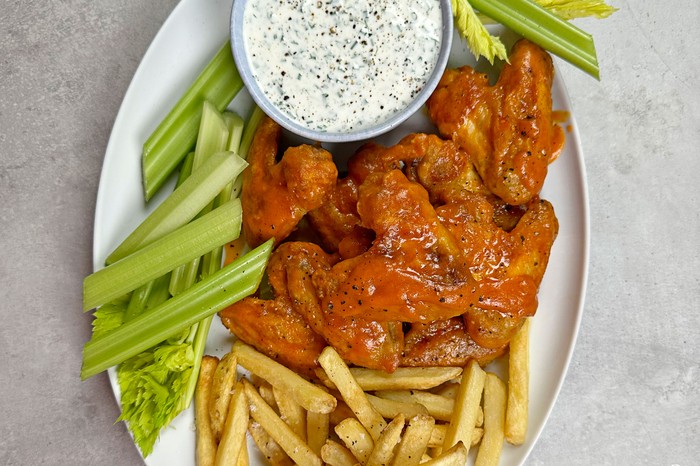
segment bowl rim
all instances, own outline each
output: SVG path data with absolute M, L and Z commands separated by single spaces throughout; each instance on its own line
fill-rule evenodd
M 436 88 L 446 68 L 452 43 L 453 33 L 453 21 L 451 0 L 438 0 L 441 10 L 441 18 L 442 22 L 440 51 L 435 66 L 424 87 L 412 101 L 404 108 L 377 125 L 349 132 L 329 132 L 314 130 L 300 124 L 286 115 L 269 101 L 253 76 L 250 64 L 245 49 L 245 41 L 243 29 L 244 11 L 249 0 L 234 0 L 231 11 L 230 32 L 230 41 L 233 57 L 240 75 L 247 89 L 255 103 L 270 117 L 283 127 L 293 133 L 313 141 L 326 142 L 353 142 L 373 138 L 388 132 L 400 125 L 421 108 Z

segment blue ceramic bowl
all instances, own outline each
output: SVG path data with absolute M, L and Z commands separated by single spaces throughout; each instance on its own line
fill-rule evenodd
M 365 140 L 381 135 L 395 128 L 420 109 L 435 89 L 445 69 L 450 52 L 453 34 L 453 20 L 450 0 L 440 0 L 442 27 L 441 47 L 436 64 L 424 87 L 408 105 L 398 112 L 388 116 L 385 120 L 375 125 L 348 132 L 328 132 L 311 129 L 290 118 L 269 100 L 259 86 L 253 75 L 250 63 L 246 51 L 244 35 L 244 13 L 247 2 L 256 0 L 234 0 L 231 17 L 231 44 L 234 58 L 239 72 L 252 98 L 261 109 L 283 127 L 296 134 L 314 141 L 327 142 L 349 142 Z

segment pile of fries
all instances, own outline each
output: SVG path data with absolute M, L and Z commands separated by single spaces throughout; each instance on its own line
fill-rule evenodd
M 498 465 L 504 439 L 515 446 L 524 442 L 527 428 L 529 369 L 529 320 L 510 343 L 507 386 L 497 375 L 485 371 L 472 361 L 465 367 L 400 368 L 392 374 L 361 368 L 349 368 L 332 347 L 326 347 L 319 358 L 318 384 L 311 382 L 240 341 L 234 343 L 231 351 L 221 359 L 207 355 L 202 362 L 195 400 L 196 430 L 196 461 L 198 466 L 221 465 L 248 465 L 247 432 L 270 465 L 287 465 L 373 466 L 382 465 L 465 465 L 471 447 L 477 447 L 476 466 Z M 247 372 L 246 376 L 239 375 L 238 366 Z

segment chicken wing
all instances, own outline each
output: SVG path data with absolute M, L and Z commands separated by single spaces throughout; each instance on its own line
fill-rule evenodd
M 509 312 L 513 309 L 521 309 L 531 314 L 536 307 L 536 286 L 529 276 L 505 277 L 501 280 L 485 280 L 480 282 L 474 279 L 461 246 L 450 231 L 441 223 L 423 187 L 410 181 L 398 169 L 384 173 L 371 174 L 360 187 L 358 211 L 364 225 L 375 232 L 376 238 L 371 248 L 360 256 L 338 263 L 328 272 L 322 272 L 314 276 L 324 310 L 329 315 L 356 317 L 380 321 L 426 322 L 446 319 L 463 314 L 469 307 L 477 304 L 484 308 Z
M 393 372 L 398 366 L 403 348 L 403 335 L 401 322 L 378 322 L 358 317 L 346 318 L 342 316 L 329 314 L 322 309 L 314 282 L 314 277 L 317 271 L 329 271 L 336 261 L 334 257 L 327 254 L 317 245 L 310 243 L 295 242 L 282 244 L 278 249 L 285 258 L 285 264 L 287 279 L 287 290 L 296 310 L 316 332 L 324 337 L 338 352 L 344 360 L 360 366 Z
M 437 209 L 440 221 L 458 238 L 473 275 L 480 283 L 487 282 L 503 283 L 512 280 L 528 279 L 537 290 L 540 284 L 548 261 L 551 248 L 558 230 L 558 223 L 551 203 L 537 198 L 527 203 L 527 210 L 510 233 L 499 227 L 494 220 L 494 207 L 485 197 L 476 195 L 462 202 L 445 205 Z M 479 303 L 475 303 L 464 316 L 470 336 L 480 345 L 487 348 L 499 348 L 505 345 L 527 317 L 534 314 L 534 309 L 526 309 L 515 306 L 508 309 L 487 309 Z
M 518 205 L 525 204 L 540 192 L 546 175 L 548 165 L 561 148 L 563 141 L 561 129 L 552 121 L 552 108 L 551 89 L 554 71 L 550 55 L 538 46 L 525 40 L 519 40 L 514 46 L 509 57 L 510 63 L 505 65 L 495 86 L 490 86 L 486 75 L 467 67 L 446 71 L 436 90 L 427 102 L 429 113 L 442 135 L 452 139 L 471 156 L 478 172 L 489 190 L 509 204 Z
M 497 357 L 504 353 L 506 346 L 496 349 L 489 349 L 481 347 L 472 340 L 466 330 L 464 320 L 458 316 L 451 319 L 426 323 L 412 323 L 410 330 L 406 333 L 404 355 L 401 361 L 401 366 L 466 366 L 469 360 L 473 359 L 483 366 L 489 363 Z
M 252 246 L 256 246 L 272 237 L 278 242 L 287 237 L 306 213 L 320 206 L 334 187 L 338 173 L 330 153 L 321 148 L 308 145 L 288 148 L 278 164 L 276 160 L 281 132 L 281 127 L 268 117 L 260 123 L 253 140 L 248 157 L 249 166 L 244 173 L 241 198 L 243 211 L 243 225 L 247 242 Z

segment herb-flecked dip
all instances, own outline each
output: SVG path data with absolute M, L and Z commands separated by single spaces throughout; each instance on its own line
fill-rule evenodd
M 439 0 L 257 0 L 247 2 L 244 14 L 245 47 L 254 77 L 265 96 L 292 120 L 309 129 L 327 132 L 358 131 L 384 122 L 410 104 L 426 84 L 437 62 L 441 44 L 441 14 Z

